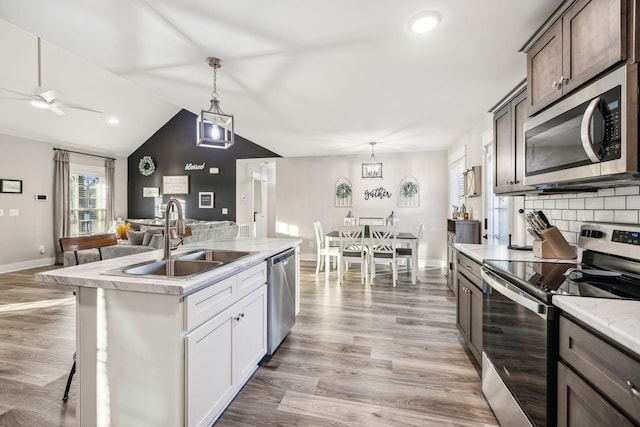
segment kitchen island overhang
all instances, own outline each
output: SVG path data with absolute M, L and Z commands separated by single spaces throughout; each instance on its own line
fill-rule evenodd
M 257 368 L 266 348 L 266 259 L 290 248 L 299 248 L 300 239 L 272 239 L 238 238 L 233 240 L 200 242 L 184 246 L 172 252 L 173 259 L 196 249 L 244 251 L 251 252 L 247 256 L 187 279 L 120 276 L 103 273 L 129 265 L 162 258 L 162 251 L 156 251 L 39 273 L 37 279 L 58 286 L 72 286 L 76 292 L 77 310 L 77 343 L 78 425 L 87 426 L 115 425 L 207 425 L 216 419 Z

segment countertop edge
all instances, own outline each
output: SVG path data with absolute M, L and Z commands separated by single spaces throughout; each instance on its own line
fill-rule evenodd
M 553 304 L 566 313 L 577 319 L 640 357 L 640 301 L 629 300 L 555 295 L 552 299 Z
M 252 252 L 252 254 L 210 271 L 188 279 L 179 279 L 115 276 L 103 272 L 146 261 L 162 258 L 162 250 L 152 251 L 43 272 L 33 275 L 36 280 L 60 286 L 82 287 L 153 293 L 178 296 L 182 297 L 214 284 L 245 269 L 260 263 L 266 259 L 287 249 L 298 247 L 301 243 L 302 239 L 262 238 L 238 238 L 229 240 L 216 240 L 199 242 L 181 246 L 171 256 L 198 249 L 240 250 Z

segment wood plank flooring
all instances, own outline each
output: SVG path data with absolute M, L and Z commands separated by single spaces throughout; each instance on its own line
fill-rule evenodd
M 360 285 L 359 270 L 350 271 L 342 287 L 338 285 L 335 272 L 326 281 L 323 273 L 315 277 L 315 263 L 302 262 L 301 271 L 301 310 L 293 330 L 271 359 L 265 361 L 218 421 L 215 426 L 498 426 L 481 392 L 479 367 L 472 363 L 455 326 L 455 298 L 445 285 L 444 271 L 438 269 L 420 270 L 420 283 L 411 286 L 409 275 L 401 272 L 396 288 L 392 287 L 389 275 L 379 272 L 374 285 Z M 31 276 L 42 268 L 0 275 L 0 426 L 60 426 L 75 425 L 75 380 L 68 403 L 61 400 L 75 347 L 75 310 L 72 292 L 34 281 Z

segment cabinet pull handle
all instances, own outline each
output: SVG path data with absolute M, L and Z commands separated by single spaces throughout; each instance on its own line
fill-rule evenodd
M 238 316 L 234 317 L 234 320 L 238 322 L 246 315 L 244 313 L 240 313 Z
M 627 381 L 627 385 L 630 387 L 631 391 L 636 398 L 640 398 L 640 392 L 636 387 L 631 381 Z

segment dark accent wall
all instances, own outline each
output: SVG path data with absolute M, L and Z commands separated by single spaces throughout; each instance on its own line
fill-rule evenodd
M 189 176 L 189 193 L 185 195 L 162 195 L 164 205 L 170 197 L 186 199 L 186 217 L 204 220 L 236 220 L 236 159 L 259 158 L 271 158 L 280 156 L 236 134 L 234 145 L 227 149 L 202 148 L 196 146 L 196 115 L 186 110 L 181 110 L 132 154 L 128 157 L 128 218 L 155 218 L 155 197 L 143 197 L 143 188 L 148 187 L 160 188 L 160 194 L 163 193 L 162 176 Z M 139 171 L 139 161 L 144 156 L 150 156 L 155 164 L 155 172 L 149 176 L 143 176 Z M 214 208 L 199 208 L 199 192 L 214 192 Z M 185 166 L 190 163 L 196 165 L 205 164 L 203 170 L 185 170 Z M 210 174 L 210 168 L 219 168 L 219 174 Z M 228 214 L 222 215 L 222 208 L 228 208 Z

